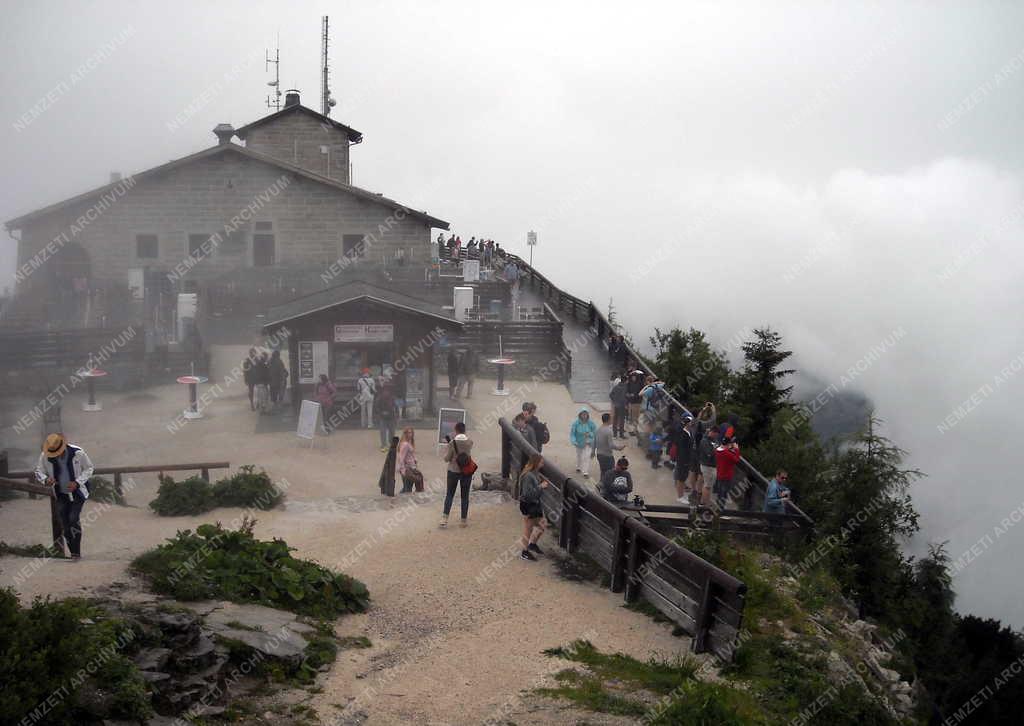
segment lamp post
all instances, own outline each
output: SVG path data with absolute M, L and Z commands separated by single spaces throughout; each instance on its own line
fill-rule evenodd
M 527 233 L 527 246 L 529 247 L 530 255 L 530 265 L 532 269 L 533 263 L 533 250 L 537 243 L 537 235 L 535 231 L 531 231 Z

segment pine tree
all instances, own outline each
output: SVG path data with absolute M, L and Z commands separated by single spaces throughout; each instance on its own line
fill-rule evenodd
M 781 336 L 767 327 L 754 330 L 755 339 L 744 343 L 742 347 L 745 360 L 744 368 L 739 377 L 737 389 L 737 403 L 748 411 L 750 422 L 749 428 L 743 435 L 743 442 L 750 446 L 757 446 L 770 435 L 776 414 L 788 406 L 788 400 L 793 386 L 780 386 L 780 380 L 795 371 L 780 368 L 784 361 L 792 355 L 791 351 L 781 349 Z

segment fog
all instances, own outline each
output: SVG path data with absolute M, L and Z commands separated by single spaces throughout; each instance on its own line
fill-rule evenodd
M 240 126 L 267 113 L 263 54 L 280 32 L 282 86 L 300 88 L 305 105 L 318 108 L 320 15 L 331 15 L 335 118 L 365 133 L 365 142 L 353 149 L 353 182 L 449 220 L 462 237 L 485 235 L 524 255 L 526 231 L 538 232 L 537 266 L 557 283 L 605 308 L 610 297 L 627 330 L 642 341 L 655 326 L 696 326 L 724 345 L 738 330 L 768 323 L 782 332 L 798 367 L 839 388 L 864 392 L 873 402 L 888 435 L 909 452 L 908 463 L 928 473 L 913 489 L 923 528 L 911 551 L 945 539 L 954 559 L 987 536 L 990 542 L 956 578 L 958 609 L 1024 626 L 1024 599 L 1013 556 L 1024 546 L 1024 525 L 999 526 L 1024 504 L 1016 476 L 1024 464 L 1024 448 L 1014 441 L 1024 386 L 1021 327 L 1024 197 L 1019 120 L 1024 112 L 1024 7 L 1000 3 L 811 4 L 755 3 L 705 4 L 518 3 L 480 7 L 466 3 L 186 3 L 179 5 L 100 3 L 7 4 L 0 33 L 3 184 L 0 212 L 4 220 L 106 182 L 110 171 L 135 172 L 217 143 L 210 130 L 220 121 Z M 67 86 L 52 105 L 19 130 L 17 121 L 61 81 Z M 66 81 L 100 46 L 120 38 L 114 49 L 74 84 Z M 0 246 L 1 287 L 13 287 L 14 241 Z

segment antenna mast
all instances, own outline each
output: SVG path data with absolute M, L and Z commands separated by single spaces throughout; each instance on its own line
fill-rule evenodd
M 281 107 L 281 97 L 279 67 L 280 60 L 279 35 L 278 33 L 276 52 L 274 60 L 269 58 L 269 51 L 265 51 L 265 71 L 269 71 L 269 63 L 275 64 L 275 79 L 266 84 L 274 89 L 272 94 L 267 96 L 267 107 L 279 111 Z
M 321 102 L 322 104 L 322 114 L 328 116 L 332 107 L 336 105 L 336 101 L 331 95 L 329 87 L 329 74 L 328 59 L 329 37 L 329 20 L 328 16 L 322 16 L 322 84 Z

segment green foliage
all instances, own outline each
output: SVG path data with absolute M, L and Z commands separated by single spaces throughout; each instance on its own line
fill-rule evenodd
M 338 646 L 343 649 L 363 649 L 373 647 L 370 639 L 365 636 L 345 636 L 337 639 Z
M 84 599 L 74 598 L 58 601 L 36 599 L 29 608 L 21 608 L 12 589 L 0 590 L 0 680 L 5 686 L 0 692 L 0 723 L 18 723 L 38 708 L 39 716 L 31 721 L 42 724 L 78 724 L 86 720 L 81 707 L 84 696 L 94 694 L 100 689 L 110 695 L 112 716 L 116 718 L 142 720 L 152 715 L 145 684 L 137 669 L 127 655 L 133 651 L 135 633 L 123 621 L 107 617 L 101 609 Z
M 253 465 L 243 465 L 235 475 L 224 478 L 211 485 L 200 477 L 194 475 L 178 483 L 168 476 L 161 476 L 157 498 L 150 502 L 150 507 L 161 516 L 197 515 L 219 507 L 248 507 L 267 510 L 277 506 L 283 498 L 283 492 L 279 490 L 265 471 L 255 472 Z
M 668 662 L 653 659 L 643 662 L 623 654 L 603 654 L 587 640 L 575 640 L 568 646 L 549 649 L 544 651 L 545 655 L 562 658 L 583 664 L 600 678 L 626 682 L 662 695 L 669 693 L 683 681 L 693 679 L 699 665 L 694 659 L 684 656 Z
M 568 700 L 580 707 L 591 711 L 629 716 L 641 716 L 647 711 L 643 704 L 609 692 L 600 678 L 574 670 L 568 669 L 557 672 L 554 677 L 560 684 L 555 688 L 540 688 L 535 691 L 541 695 Z
M 88 484 L 90 500 L 101 501 L 122 506 L 126 506 L 127 503 L 123 494 L 118 492 L 112 481 L 102 476 L 93 476 L 89 478 Z
M 154 590 L 181 600 L 214 599 L 220 598 L 240 602 L 253 602 L 319 618 L 333 619 L 345 613 L 366 611 L 370 596 L 364 583 L 343 574 L 333 572 L 315 563 L 292 557 L 287 543 L 282 540 L 260 541 L 251 534 L 255 521 L 247 519 L 239 530 L 226 530 L 219 523 L 200 525 L 194 533 L 190 530 L 179 531 L 174 538 L 135 559 L 132 566 L 136 572 L 147 578 Z
M 772 430 L 776 414 L 788 407 L 788 400 L 793 386 L 784 387 L 779 384 L 781 380 L 796 371 L 780 369 L 785 360 L 792 356 L 792 351 L 781 350 L 781 336 L 767 327 L 753 330 L 755 338 L 742 345 L 745 360 L 744 367 L 737 378 L 736 393 L 737 402 L 749 412 L 750 420 L 749 428 L 744 432 L 743 442 L 749 446 L 756 446 L 767 439 Z
M 53 548 L 41 544 L 25 545 L 13 545 L 0 540 L 0 556 L 10 555 L 24 557 L 39 557 L 60 558 L 64 558 L 64 553 Z
M 673 390 L 684 404 L 698 406 L 705 401 L 723 401 L 732 391 L 732 377 L 724 353 L 714 350 L 701 331 L 691 328 L 685 332 L 676 327 L 665 333 L 656 328 L 650 340 L 656 351 L 650 365 L 656 374 Z
M 721 533 L 705 529 L 690 529 L 676 535 L 675 539 L 677 543 L 713 565 L 721 566 L 723 552 L 727 545 L 726 539 Z
M 214 508 L 213 492 L 210 484 L 198 476 L 194 475 L 177 482 L 171 476 L 160 476 L 160 482 L 157 497 L 149 503 L 150 508 L 154 510 L 159 516 L 177 516 L 201 514 Z

